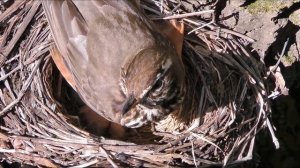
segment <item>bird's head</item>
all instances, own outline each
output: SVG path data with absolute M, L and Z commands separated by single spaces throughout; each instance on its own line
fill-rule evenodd
M 184 88 L 184 68 L 181 59 L 177 55 L 174 48 L 169 44 L 166 45 L 157 45 L 154 47 L 142 50 L 134 57 L 126 61 L 126 63 L 122 68 L 120 84 L 121 90 L 125 96 L 125 100 L 122 104 L 122 113 L 121 124 L 127 127 L 134 128 L 140 127 L 150 122 L 158 121 L 162 119 L 170 113 L 178 108 L 182 102 L 185 89 Z

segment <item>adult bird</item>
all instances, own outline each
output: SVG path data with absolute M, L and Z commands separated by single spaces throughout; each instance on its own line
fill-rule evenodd
M 184 82 L 184 68 L 181 59 L 173 45 L 144 14 L 139 8 L 135 1 L 125 0 L 115 0 L 111 1 L 103 0 L 43 0 L 43 5 L 51 30 L 56 46 L 61 56 L 53 58 L 56 64 L 60 64 L 59 69 L 70 84 L 78 93 L 86 104 L 98 114 L 113 122 L 118 123 L 126 127 L 133 128 L 138 128 L 150 122 L 154 122 L 160 120 L 173 111 L 179 108 L 182 103 L 185 89 Z

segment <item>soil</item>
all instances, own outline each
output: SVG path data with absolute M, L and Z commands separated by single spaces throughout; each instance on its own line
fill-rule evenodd
M 258 137 L 257 150 L 261 163 L 258 167 L 299 167 L 300 145 L 300 86 L 299 82 L 300 76 L 299 56 L 300 34 L 299 28 L 300 14 L 300 2 L 289 0 L 282 1 L 276 0 L 246 0 L 235 0 L 233 1 L 219 2 L 220 12 L 219 21 L 222 25 L 253 38 L 255 41 L 253 44 L 249 43 L 249 47 L 253 49 L 252 53 L 264 62 L 267 68 L 271 69 L 278 63 L 276 79 L 276 83 L 280 83 L 279 86 L 282 94 L 272 99 L 272 104 L 273 114 L 272 119 L 277 130 L 276 134 L 280 143 L 280 149 L 276 150 L 269 142 L 271 141 L 269 135 L 262 134 Z M 279 9 L 277 5 L 282 6 Z M 270 3 L 265 6 L 269 1 Z M 269 88 L 272 90 L 275 88 Z M 267 8 L 270 10 L 265 10 Z M 282 58 L 280 59 L 281 54 Z

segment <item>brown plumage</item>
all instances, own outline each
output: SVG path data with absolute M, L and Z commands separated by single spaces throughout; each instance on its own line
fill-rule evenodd
M 68 81 L 80 95 L 87 105 L 100 115 L 111 121 L 121 124 L 128 127 L 139 127 L 149 122 L 159 120 L 177 108 L 181 103 L 184 92 L 184 70 L 181 60 L 172 44 L 163 36 L 158 32 L 156 28 L 144 15 L 132 1 L 122 0 L 123 1 L 87 0 L 44 0 L 43 4 L 47 18 L 49 22 L 54 40 L 57 47 L 63 58 L 53 58 L 57 64 L 63 60 L 63 68 L 68 70 Z

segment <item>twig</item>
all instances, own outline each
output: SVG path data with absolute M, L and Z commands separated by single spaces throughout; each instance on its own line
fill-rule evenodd
M 39 59 L 36 63 L 35 67 L 31 73 L 29 77 L 25 82 L 22 88 L 17 97 L 17 99 L 16 99 L 8 105 L 0 112 L 0 116 L 4 115 L 5 113 L 6 112 L 16 105 L 22 98 L 26 92 L 29 87 L 31 82 L 33 78 L 35 73 L 39 67 L 40 63 L 41 63 L 41 59 Z
M 118 168 L 120 166 L 116 166 L 118 165 L 112 160 L 110 155 L 104 148 L 100 146 L 99 148 L 100 148 L 103 153 L 104 151 L 104 155 L 105 154 L 108 161 L 114 168 Z
M 204 22 L 200 23 L 194 21 L 190 19 L 184 18 L 183 20 L 187 22 L 191 23 L 197 26 L 205 25 L 211 29 L 214 30 L 220 30 L 218 31 L 234 35 L 241 38 L 246 39 L 248 41 L 253 43 L 254 41 L 255 43 L 255 40 L 247 36 L 237 32 L 224 28 L 217 27 L 212 25 L 213 24 L 207 25 L 208 24 Z
M 97 159 L 93 159 L 95 160 L 92 160 L 88 162 L 75 166 L 69 167 L 72 168 L 81 168 L 90 167 L 98 163 L 100 161 Z
M 7 19 L 7 17 L 8 17 L 17 10 L 23 5 L 27 2 L 25 1 L 21 0 L 23 1 L 17 1 L 3 13 L 0 15 L 0 22 L 2 22 L 2 21 Z
M 21 29 L 20 27 L 8 45 L 4 50 L 0 50 L 0 56 L 1 54 L 4 58 L 3 62 L 5 62 L 5 61 L 7 57 L 15 46 L 15 45 L 22 35 L 31 21 L 35 14 L 39 8 L 41 3 L 40 1 L 34 1 L 32 6 L 29 12 L 24 19 L 24 21 L 22 23 Z
M 192 151 L 193 160 L 196 168 L 198 168 L 198 164 L 197 164 L 195 155 L 194 148 L 193 141 L 191 141 Z
M 163 19 L 164 20 L 179 19 L 189 17 L 196 16 L 208 13 L 212 13 L 215 11 L 213 10 L 205 10 L 207 11 L 203 11 L 188 13 L 175 15 L 162 17 L 153 18 L 153 20 L 159 20 Z
M 271 68 L 273 69 L 270 69 L 270 72 L 274 73 L 275 69 L 276 70 L 280 63 L 282 58 L 283 57 L 285 52 L 286 52 L 286 48 L 289 41 L 289 39 L 288 37 L 285 43 L 284 42 L 284 47 L 283 48 L 280 56 L 276 64 L 274 64 L 276 65 Z

